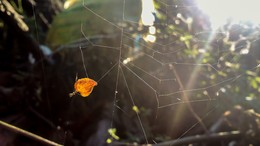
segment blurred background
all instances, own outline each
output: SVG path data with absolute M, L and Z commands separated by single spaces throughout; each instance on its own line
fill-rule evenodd
M 259 14 L 259 2 L 255 0 L 237 2 L 233 0 L 224 1 L 188 0 L 111 0 L 107 1 L 99 0 L 1 0 L 0 6 L 0 120 L 16 126 L 63 145 L 74 146 L 134 145 L 149 144 L 159 145 L 226 146 L 256 146 L 260 144 L 260 67 Z M 47 145 L 0 126 L 0 146 L 14 146 Z M 72 97 L 68 95 L 74 91 L 74 84 L 76 79 L 87 77 L 99 82 L 89 97 L 83 97 L 78 94 Z M 205 136 L 201 140 L 197 135 Z

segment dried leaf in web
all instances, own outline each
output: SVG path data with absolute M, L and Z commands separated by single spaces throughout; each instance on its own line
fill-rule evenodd
M 75 91 L 75 93 L 81 93 L 79 94 L 83 97 L 86 97 L 90 95 L 95 85 L 96 87 L 97 83 L 97 82 L 92 79 L 88 78 L 80 78 L 82 79 L 78 79 L 75 83 L 74 85 Z

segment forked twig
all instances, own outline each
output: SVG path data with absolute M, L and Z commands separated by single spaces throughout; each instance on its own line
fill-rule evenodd
M 62 145 L 57 143 L 49 140 L 40 136 L 27 131 L 13 125 L 12 125 L 0 120 L 0 125 L 1 125 L 6 128 L 10 130 L 23 135 L 29 137 L 33 139 L 49 145 L 56 146 L 64 146 Z

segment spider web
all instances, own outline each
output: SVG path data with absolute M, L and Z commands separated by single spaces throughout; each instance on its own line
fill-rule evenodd
M 112 100 L 110 111 L 111 115 L 111 123 L 110 128 L 116 128 L 122 117 L 127 117 L 132 118 L 137 121 L 136 125 L 142 135 L 139 142 L 150 143 L 157 143 L 156 134 L 151 134 L 151 128 L 148 124 L 147 119 L 154 120 L 153 127 L 159 127 L 163 124 L 181 124 L 187 117 L 192 119 L 190 123 L 186 122 L 185 130 L 177 134 L 176 138 L 181 138 L 193 130 L 204 125 L 204 120 L 211 117 L 215 109 L 219 107 L 220 100 L 219 96 L 226 96 L 228 90 L 239 82 L 244 79 L 247 74 L 245 71 L 235 72 L 230 72 L 226 76 L 228 65 L 222 65 L 223 62 L 230 63 L 238 63 L 237 55 L 230 51 L 224 50 L 219 45 L 218 40 L 222 40 L 228 37 L 223 29 L 215 33 L 216 43 L 209 44 L 211 31 L 200 31 L 193 30 L 187 16 L 177 16 L 172 14 L 196 10 L 196 5 L 178 5 L 184 2 L 178 2 L 174 3 L 170 1 L 155 1 L 159 4 L 166 15 L 165 21 L 155 22 L 154 26 L 164 28 L 176 26 L 180 23 L 187 28 L 182 28 L 190 30 L 194 37 L 192 38 L 187 38 L 186 34 L 174 28 L 179 34 L 172 33 L 172 37 L 165 30 L 157 33 L 157 41 L 153 43 L 144 41 L 145 34 L 137 29 L 141 28 L 147 31 L 148 27 L 140 26 L 140 22 L 129 19 L 126 12 L 130 9 L 129 0 L 121 0 L 116 3 L 116 7 L 120 10 L 121 18 L 115 21 L 110 18 L 106 17 L 107 15 L 92 8 L 90 3 L 83 1 L 82 6 L 85 10 L 85 13 L 95 18 L 95 23 L 102 23 L 109 33 L 112 29 L 112 33 L 99 34 L 94 36 L 88 33 L 89 28 L 87 22 L 92 20 L 82 20 L 80 31 L 82 38 L 79 48 L 84 70 L 87 76 L 97 81 L 99 85 L 94 90 L 91 96 L 93 96 L 102 90 L 105 84 L 109 86 L 107 98 Z M 253 72 L 259 69 L 259 64 L 254 64 L 246 69 Z M 205 61 L 206 56 L 215 56 L 215 60 Z M 197 51 L 198 56 L 194 57 L 188 51 Z M 164 133 L 174 133 L 169 131 L 178 129 L 174 126 Z M 104 66 L 98 70 L 93 70 L 94 66 Z M 230 44 L 236 47 L 238 41 L 235 41 Z M 179 37 L 183 38 L 182 44 L 178 43 Z M 199 45 L 195 49 L 191 49 L 194 44 Z M 207 79 L 207 82 L 202 82 L 198 79 Z M 183 62 L 184 58 L 194 58 L 192 59 L 185 59 L 189 62 Z M 257 39 L 252 40 L 248 39 L 251 42 L 257 41 Z M 240 48 L 247 48 L 244 44 Z M 184 118 L 178 121 L 177 118 Z M 161 120 L 166 123 L 160 123 Z M 135 113 L 135 116 L 130 114 Z M 199 108 L 198 106 L 205 106 Z M 123 120 L 122 123 L 127 122 Z M 177 110 L 182 109 L 183 111 Z

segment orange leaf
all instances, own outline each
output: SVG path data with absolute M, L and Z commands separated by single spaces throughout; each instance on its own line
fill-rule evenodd
M 80 78 L 82 79 L 78 79 L 75 83 L 74 85 L 75 91 L 76 92 L 80 93 L 81 96 L 86 97 L 90 95 L 95 85 L 96 87 L 97 83 L 97 82 L 89 78 Z

